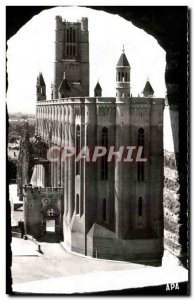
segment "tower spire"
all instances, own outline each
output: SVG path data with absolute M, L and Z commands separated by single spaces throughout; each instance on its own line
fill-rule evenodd
M 99 78 L 98 80 L 94 90 L 94 97 L 102 97 L 102 89 L 99 82 Z
M 125 52 L 124 45 L 123 43 L 123 47 L 122 52 L 124 53 Z
M 142 93 L 143 93 L 144 97 L 153 97 L 154 93 L 154 91 L 149 81 L 149 79 L 147 79 L 145 86 Z
M 37 101 L 46 100 L 46 87 L 45 82 L 43 77 L 42 72 L 39 72 L 39 75 L 37 77 L 36 89 Z
M 124 45 L 123 43 L 123 48 L 122 53 L 116 66 L 116 94 L 118 99 L 121 98 L 125 98 L 130 97 L 130 65 L 127 58 L 125 52 Z
M 70 97 L 71 93 L 71 88 L 69 83 L 66 78 L 66 74 L 64 71 L 63 78 L 60 85 L 58 89 L 59 94 L 59 98 L 61 98 Z

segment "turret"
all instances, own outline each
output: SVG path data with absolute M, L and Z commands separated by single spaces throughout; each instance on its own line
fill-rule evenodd
M 37 78 L 36 90 L 37 100 L 38 101 L 46 100 L 46 87 L 44 79 L 42 73 L 39 73 L 38 77 Z
M 71 88 L 66 78 L 65 71 L 64 73 L 63 80 L 62 80 L 58 90 L 59 94 L 59 98 L 65 98 L 70 97 L 71 89 Z
M 144 88 L 142 94 L 143 92 L 144 97 L 153 97 L 154 93 L 154 91 L 148 79 L 147 81 Z
M 124 46 L 123 48 L 123 52 L 120 57 L 116 67 L 116 94 L 117 98 L 128 97 L 130 97 L 130 66 L 127 58 L 124 51 Z
M 102 95 L 102 89 L 98 81 L 97 83 L 94 90 L 94 97 L 101 97 Z
M 82 17 L 81 22 L 81 30 L 84 31 L 88 31 L 88 18 L 84 17 Z
M 22 139 L 24 142 L 28 144 L 29 142 L 30 135 L 29 134 L 29 125 L 27 120 L 25 120 L 23 125 L 22 134 Z

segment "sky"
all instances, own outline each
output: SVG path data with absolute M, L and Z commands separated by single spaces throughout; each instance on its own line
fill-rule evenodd
M 51 82 L 53 82 L 54 70 L 54 52 L 55 30 L 55 16 L 59 15 L 68 21 L 74 21 L 81 20 L 82 17 L 88 17 L 89 29 L 90 72 L 90 96 L 94 96 L 94 88 L 98 80 L 102 88 L 102 96 L 114 97 L 116 95 L 115 84 L 116 72 L 115 68 L 118 60 L 122 52 L 123 44 L 125 49 L 125 53 L 131 66 L 131 92 L 133 96 L 138 96 L 142 91 L 148 78 L 155 92 L 156 97 L 165 97 L 166 91 L 164 78 L 165 66 L 165 52 L 160 46 L 155 38 L 148 34 L 143 30 L 136 27 L 130 22 L 118 16 L 95 10 L 82 7 L 58 7 L 46 10 L 35 16 L 18 31 L 8 42 L 7 58 L 8 82 L 7 102 L 8 106 L 8 112 L 12 113 L 16 112 L 31 113 L 35 113 L 36 97 L 36 79 L 39 72 L 43 73 L 47 89 L 47 99 L 50 100 L 51 88 Z

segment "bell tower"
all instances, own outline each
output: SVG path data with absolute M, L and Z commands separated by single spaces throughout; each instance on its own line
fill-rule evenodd
M 63 76 L 65 71 L 71 91 L 71 97 L 83 96 L 89 96 L 89 42 L 88 19 L 83 17 L 80 21 L 74 22 L 68 22 L 65 20 L 63 20 L 61 16 L 56 16 L 55 46 L 54 78 L 53 95 L 54 99 L 58 99 L 58 90 L 63 80 Z
M 116 68 L 116 97 L 119 98 L 117 99 L 130 97 L 130 69 L 131 69 L 127 58 L 125 54 L 124 47 L 123 45 L 123 47 L 122 53 L 118 61 Z

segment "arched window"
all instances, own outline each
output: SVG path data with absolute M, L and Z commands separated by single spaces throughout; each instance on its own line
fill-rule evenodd
M 47 211 L 47 216 L 52 217 L 56 216 L 55 215 L 55 210 L 53 208 L 49 208 Z
M 70 28 L 70 42 L 72 42 L 72 28 Z
M 73 30 L 73 41 L 75 44 L 76 40 L 76 32 L 74 28 Z
M 122 81 L 124 81 L 124 72 L 122 72 Z
M 102 213 L 103 215 L 102 218 L 103 216 L 103 221 L 106 221 L 107 217 L 106 204 L 106 200 L 104 197 L 102 205 L 102 211 L 103 209 Z
M 67 29 L 67 42 L 71 41 L 70 40 L 69 33 L 69 29 Z
M 142 216 L 143 206 L 143 198 L 140 196 L 138 200 L 138 216 L 141 217 Z
M 74 44 L 73 49 L 73 56 L 75 56 L 76 52 L 76 48 Z
M 78 214 L 80 213 L 79 204 L 80 204 L 79 201 L 80 203 L 79 198 L 79 194 L 76 194 L 76 198 L 75 209 L 75 213 Z
M 139 182 L 144 181 L 144 162 L 137 162 L 137 178 Z M 144 130 L 143 128 L 139 128 L 138 133 L 138 147 L 141 146 L 143 147 L 142 154 L 143 158 L 144 156 Z
M 80 127 L 78 124 L 76 127 L 76 157 L 77 157 L 80 151 Z M 76 161 L 76 175 L 80 175 L 80 161 Z
M 69 46 L 67 44 L 67 55 L 69 55 Z
M 103 180 L 107 180 L 108 178 L 108 166 L 107 157 L 105 154 L 103 157 L 102 155 L 101 162 L 101 179 Z M 101 146 L 103 146 L 107 148 L 108 148 L 108 129 L 105 127 L 103 127 L 102 131 L 102 135 Z
M 72 46 L 70 46 L 70 56 L 72 56 Z
M 144 129 L 143 128 L 139 128 L 138 133 L 138 146 L 144 146 Z
M 127 72 L 125 72 L 125 79 L 126 83 L 128 80 L 127 76 L 128 78 L 127 73 Z

